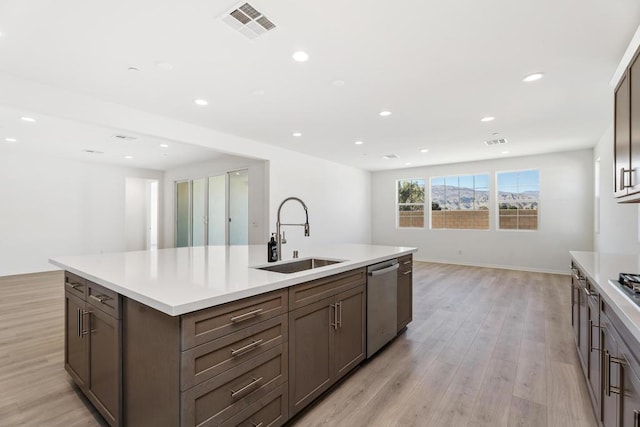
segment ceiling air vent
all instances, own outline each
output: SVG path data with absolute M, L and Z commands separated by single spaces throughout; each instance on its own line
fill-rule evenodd
M 399 157 L 398 155 L 394 154 L 387 154 L 389 155 L 384 155 L 383 158 L 386 159 L 398 159 Z
M 114 137 L 114 138 L 121 141 L 133 141 L 137 139 L 136 137 L 126 135 L 122 134 L 116 134 L 112 136 Z
M 508 141 L 506 139 L 502 138 L 500 139 L 489 140 L 485 141 L 485 143 L 487 146 L 497 145 L 506 144 Z
M 95 150 L 89 149 L 85 149 L 84 152 L 91 154 L 104 154 L 104 152 L 102 151 Z
M 274 23 L 248 3 L 239 3 L 230 10 L 221 16 L 221 20 L 248 38 L 253 39 L 277 27 Z

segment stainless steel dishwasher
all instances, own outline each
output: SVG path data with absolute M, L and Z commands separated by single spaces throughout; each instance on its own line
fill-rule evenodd
M 394 259 L 367 267 L 367 359 L 397 335 L 397 271 L 399 267 L 398 260 Z

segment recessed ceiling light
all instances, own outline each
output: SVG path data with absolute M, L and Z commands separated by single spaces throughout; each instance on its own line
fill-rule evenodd
M 334 80 L 332 83 L 334 86 L 341 87 L 345 85 L 345 81 L 341 80 Z
M 124 158 L 128 160 L 133 159 L 133 156 L 128 155 L 124 157 Z
M 507 154 L 510 152 L 508 151 L 502 151 L 501 154 Z
M 13 143 L 17 142 L 17 139 L 8 137 L 4 139 L 4 141 L 9 143 Z
M 172 63 L 161 61 L 157 61 L 155 64 L 157 67 L 163 70 L 168 71 L 172 70 L 174 67 Z
M 406 162 L 405 165 L 408 166 L 412 164 L 411 162 Z
M 425 153 L 429 152 L 429 149 L 421 149 L 420 151 L 421 153 Z
M 304 62 L 308 61 L 309 57 L 309 56 L 306 52 L 302 51 L 297 51 L 293 53 L 292 57 L 295 61 L 300 62 Z
M 207 106 L 209 102 L 203 99 L 195 99 L 194 102 L 196 105 L 203 106 Z
M 301 137 L 302 135 L 302 133 L 300 132 L 296 132 L 292 133 L 292 136 L 297 137 Z
M 479 121 L 484 122 L 490 122 L 495 120 L 495 117 L 489 116 L 483 118 Z
M 355 145 L 361 145 L 365 143 L 362 141 L 355 141 Z
M 540 72 L 535 72 L 537 73 L 533 73 L 526 76 L 521 80 L 524 82 L 532 82 L 537 81 L 543 78 L 544 77 L 544 73 Z
M 389 111 L 381 111 L 379 114 L 379 115 L 384 117 L 389 116 L 393 113 Z
M 167 148 L 170 146 L 167 144 L 160 144 L 159 146 L 162 148 Z
M 20 120 L 26 121 L 24 122 L 28 122 L 32 123 L 37 121 L 34 118 L 26 116 L 24 116 L 20 118 L 22 119 Z

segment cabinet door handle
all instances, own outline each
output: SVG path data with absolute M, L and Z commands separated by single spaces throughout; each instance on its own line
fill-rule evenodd
M 337 314 L 337 304 L 331 304 L 330 307 L 330 318 L 331 316 L 331 310 L 333 310 L 333 322 L 330 321 L 330 326 L 334 328 L 334 330 L 337 330 L 337 321 L 338 323 Z
M 610 356 L 608 350 L 605 349 L 604 352 L 603 363 L 604 365 L 603 380 L 606 397 L 611 395 L 610 382 Z
M 403 276 L 404 274 L 405 276 L 412 273 L 412 270 L 407 270 L 409 271 L 403 272 Z
M 102 304 L 105 304 L 105 301 L 107 301 L 111 299 L 111 298 L 105 295 L 96 295 L 92 294 L 88 296 Z
M 85 331 L 84 324 L 84 316 L 87 315 L 91 316 L 91 311 L 89 310 L 81 310 L 81 336 L 83 337 L 93 331 L 90 330 L 91 326 L 90 319 L 89 320 L 89 328 Z
M 236 350 L 232 348 L 231 349 L 231 356 L 236 356 L 243 353 L 254 349 L 260 345 L 263 341 L 264 340 L 260 339 L 258 340 L 254 340 L 249 344 Z
M 605 349 L 605 370 L 604 374 L 605 378 L 604 384 L 605 388 L 605 392 L 608 397 L 612 393 L 620 395 L 621 394 L 621 390 L 619 386 L 611 386 L 611 374 L 610 369 L 612 361 L 620 366 L 620 370 L 622 370 L 625 364 L 624 360 L 613 356 Z
M 77 308 L 77 335 L 78 337 L 82 337 L 82 320 L 81 309 L 79 308 Z
M 264 310 L 262 308 L 258 308 L 243 314 L 231 317 L 230 320 L 232 322 L 240 322 L 246 320 L 259 314 Z
M 630 169 L 621 168 L 620 173 L 620 179 L 621 189 L 624 189 L 633 187 L 632 183 L 631 182 L 631 174 L 632 170 Z M 627 184 L 626 176 L 629 176 L 629 179 Z
M 256 385 L 263 380 L 263 376 L 259 378 L 253 378 L 251 382 L 248 384 L 237 390 L 235 390 L 231 389 L 231 398 L 235 398 L 242 394 Z
M 342 326 L 342 301 L 341 301 L 336 304 L 336 305 L 339 310 L 337 325 L 341 328 Z

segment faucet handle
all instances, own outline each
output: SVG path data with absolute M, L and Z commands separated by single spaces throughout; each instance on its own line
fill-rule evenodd
M 282 231 L 281 244 L 285 244 L 287 243 L 285 233 L 285 231 Z

